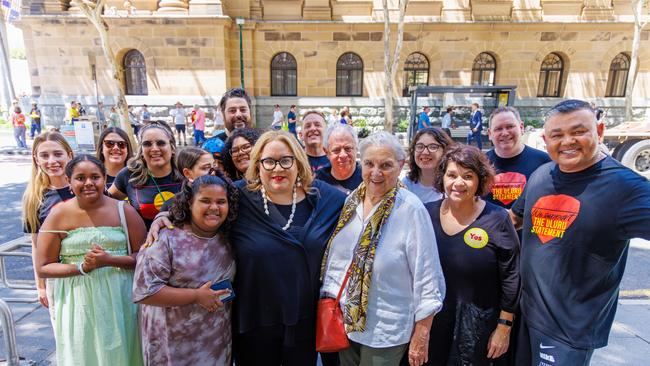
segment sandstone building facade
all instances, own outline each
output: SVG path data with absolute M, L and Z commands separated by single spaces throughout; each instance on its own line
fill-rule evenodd
M 243 18 L 242 33 L 243 71 L 245 88 L 254 96 L 258 124 L 268 124 L 273 104 L 311 106 L 350 107 L 365 111 L 380 120 L 385 76 L 383 70 L 383 13 L 380 0 L 131 0 L 132 9 L 127 13 L 121 0 L 108 0 L 104 13 L 110 28 L 113 50 L 126 75 L 129 104 L 169 107 L 179 99 L 186 104 L 215 105 L 226 89 L 240 85 L 240 34 L 236 19 Z M 403 112 L 408 102 L 403 93 L 404 88 L 414 84 L 447 85 L 493 84 L 517 86 L 517 105 L 526 110 L 526 118 L 539 118 L 540 110 L 564 98 L 585 98 L 612 109 L 611 116 L 620 115 L 630 61 L 633 29 L 631 1 L 621 0 L 411 0 L 406 12 L 404 42 L 400 57 L 395 92 L 396 108 Z M 91 106 L 96 103 L 95 89 L 106 105 L 112 104 L 113 91 L 97 33 L 70 0 L 23 0 L 23 15 L 18 25 L 24 32 L 34 97 L 39 100 L 52 125 L 60 118 L 65 101 L 80 100 Z M 639 70 L 634 95 L 638 113 L 643 113 L 650 91 L 650 31 L 642 31 Z M 389 1 L 391 18 L 397 16 L 397 1 Z M 432 99 L 432 104 L 448 102 Z M 96 83 L 92 65 L 96 66 Z

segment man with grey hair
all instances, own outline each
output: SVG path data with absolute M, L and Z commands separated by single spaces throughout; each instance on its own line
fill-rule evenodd
M 552 162 L 542 165 L 531 176 L 522 194 L 512 207 L 512 219 L 516 226 L 523 224 L 523 233 L 521 253 L 521 272 L 522 292 L 520 305 L 523 316 L 518 344 L 516 365 L 539 365 L 544 364 L 582 366 L 589 365 L 594 349 L 606 346 L 616 310 L 619 287 L 624 271 L 630 239 L 637 237 L 650 239 L 650 182 L 598 150 L 598 141 L 604 130 L 603 124 L 597 121 L 595 112 L 588 102 L 577 100 L 567 100 L 558 104 L 547 113 L 544 126 L 544 139 Z
M 348 195 L 357 188 L 362 181 L 361 168 L 356 161 L 358 145 L 358 138 L 355 131 L 351 126 L 344 124 L 335 124 L 328 129 L 325 135 L 324 144 L 324 148 L 331 165 L 321 169 L 316 172 L 315 178 L 324 181 L 340 190 Z
M 494 147 L 486 153 L 496 170 L 493 184 L 489 194 L 484 198 L 488 201 L 505 208 L 510 208 L 523 191 L 527 181 L 532 173 L 540 166 L 550 161 L 550 157 L 545 152 L 526 146 L 522 140 L 524 129 L 524 124 L 521 120 L 519 112 L 512 106 L 496 108 L 490 116 L 489 122 L 488 135 Z

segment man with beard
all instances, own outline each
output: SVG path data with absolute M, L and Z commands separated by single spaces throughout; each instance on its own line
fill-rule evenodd
M 324 147 L 331 165 L 324 168 L 316 172 L 316 178 L 324 181 L 347 194 L 348 195 L 359 186 L 362 181 L 361 168 L 356 161 L 358 144 L 358 138 L 354 130 L 351 126 L 344 124 L 336 124 L 328 129 L 324 141 Z
M 304 115 L 302 119 L 302 129 L 301 134 L 312 172 L 315 172 L 331 164 L 323 147 L 323 138 L 325 133 L 326 125 L 325 117 L 321 112 L 314 110 L 309 110 Z
M 244 89 L 238 88 L 234 88 L 225 92 L 220 101 L 219 107 L 223 117 L 223 123 L 226 131 L 215 136 L 225 142 L 229 135 L 236 129 L 245 128 L 251 128 L 252 124 L 251 109 L 251 101 Z
M 522 141 L 522 137 L 524 130 L 524 124 L 521 120 L 519 112 L 513 107 L 499 107 L 492 112 L 489 122 L 488 135 L 494 148 L 485 153 L 494 166 L 497 174 L 494 179 L 494 183 L 489 194 L 484 198 L 490 202 L 509 209 L 523 191 L 527 181 L 533 172 L 540 166 L 550 161 L 550 157 L 544 152 L 525 145 Z
M 627 258 L 630 238 L 650 239 L 650 185 L 648 180 L 632 171 L 598 149 L 599 138 L 604 134 L 604 124 L 597 122 L 596 113 L 588 103 L 580 100 L 566 100 L 556 105 L 546 114 L 544 126 L 544 140 L 552 162 L 542 165 L 531 176 L 522 194 L 512 207 L 512 218 L 515 226 L 523 224 L 523 237 L 521 253 L 521 273 L 522 291 L 520 305 L 523 316 L 518 344 L 516 365 L 521 366 L 549 364 L 579 366 L 589 365 L 594 349 L 606 346 L 616 311 L 619 289 Z

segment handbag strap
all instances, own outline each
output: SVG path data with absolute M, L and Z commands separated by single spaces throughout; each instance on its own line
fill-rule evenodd
M 347 271 L 343 281 L 340 289 L 336 298 L 336 303 L 338 304 L 342 295 L 343 290 L 345 287 L 349 278 L 349 276 L 352 270 L 353 264 L 355 262 L 352 262 L 349 267 Z
M 124 207 L 125 201 L 121 200 L 119 201 L 118 202 L 118 211 L 120 219 L 121 226 L 124 232 L 126 237 L 127 251 L 128 255 L 132 254 L 129 236 L 128 227 L 127 222 L 125 216 Z

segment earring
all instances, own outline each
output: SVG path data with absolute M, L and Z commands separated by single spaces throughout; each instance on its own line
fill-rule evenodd
M 302 184 L 301 177 L 298 177 L 296 181 L 296 186 L 298 187 L 302 187 Z

